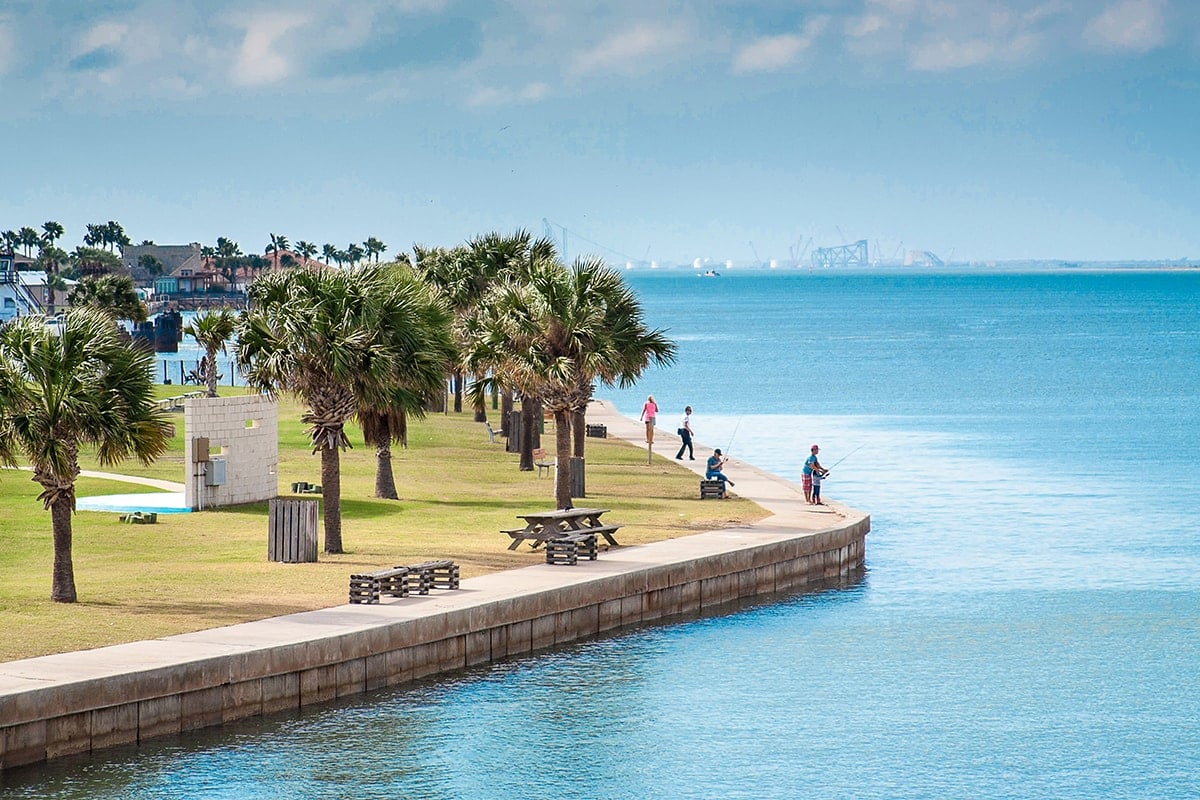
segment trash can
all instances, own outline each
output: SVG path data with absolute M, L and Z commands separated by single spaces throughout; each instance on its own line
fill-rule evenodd
M 269 503 L 268 560 L 274 562 L 297 563 L 317 562 L 318 500 L 271 499 Z

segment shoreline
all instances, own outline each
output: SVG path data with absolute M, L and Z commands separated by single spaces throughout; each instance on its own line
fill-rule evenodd
M 757 523 L 708 531 L 649 544 L 618 547 L 575 566 L 533 565 L 462 580 L 459 590 L 384 600 L 376 605 L 343 605 L 190 633 L 0 664 L 0 769 L 169 736 L 246 718 L 301 708 L 465 668 L 526 655 L 615 630 L 708 610 L 762 595 L 799 591 L 855 576 L 863 567 L 870 516 L 835 503 L 820 508 L 806 507 L 800 487 L 745 462 L 736 462 L 738 495 L 757 503 L 773 514 Z M 620 416 L 609 402 L 597 401 L 588 419 L 605 424 L 612 435 L 635 443 L 645 435 L 641 423 Z

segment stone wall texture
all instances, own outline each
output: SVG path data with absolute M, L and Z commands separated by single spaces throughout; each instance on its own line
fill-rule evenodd
M 592 572 L 581 568 L 539 566 L 463 581 L 463 591 L 441 593 L 444 601 L 408 598 L 378 605 L 351 605 L 94 651 L 88 662 L 85 654 L 65 654 L 3 665 L 9 688 L 0 683 L 0 769 L 170 735 L 248 717 L 295 709 L 455 670 L 517 656 L 671 616 L 706 611 L 740 599 L 825 585 L 855 575 L 863 567 L 869 518 L 864 515 L 845 519 L 840 526 L 816 532 L 728 536 L 706 554 L 676 560 L 643 558 L 655 545 L 617 550 L 632 555 L 620 568 L 604 570 L 604 553 Z M 60 673 L 43 687 L 22 677 L 48 670 Z M 87 671 L 82 666 L 106 651 L 114 655 Z M 522 584 L 518 572 L 536 579 Z M 665 552 L 687 552 L 685 545 Z

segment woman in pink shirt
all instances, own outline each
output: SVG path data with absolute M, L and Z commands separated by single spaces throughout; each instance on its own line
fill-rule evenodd
M 652 444 L 655 424 L 655 420 L 657 413 L 657 407 L 653 395 L 649 395 L 643 407 L 640 418 L 645 422 L 646 428 L 646 440 L 648 444 Z

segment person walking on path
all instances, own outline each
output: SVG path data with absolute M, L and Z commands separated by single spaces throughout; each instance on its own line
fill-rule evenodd
M 821 465 L 818 458 L 819 448 L 818 444 L 813 444 L 810 449 L 811 453 L 809 457 L 805 461 L 802 474 L 803 480 L 803 488 L 807 504 L 812 504 L 814 501 L 814 474 L 818 473 L 822 477 L 828 472 Z
M 657 407 L 653 395 L 649 395 L 643 407 L 640 419 L 645 422 L 646 428 L 646 442 L 653 445 L 654 437 L 655 420 L 657 413 Z
M 731 487 L 736 485 L 723 474 L 722 469 L 726 461 L 722 456 L 722 451 L 716 448 L 713 455 L 708 458 L 706 469 L 705 478 L 710 480 L 714 479 L 719 480 L 724 484 Z
M 681 421 L 681 425 L 678 430 L 678 434 L 682 439 L 682 444 L 675 458 L 681 460 L 686 449 L 690 460 L 695 460 L 694 455 L 692 437 L 692 431 L 690 427 L 690 418 L 692 411 L 691 407 L 687 406 Z

